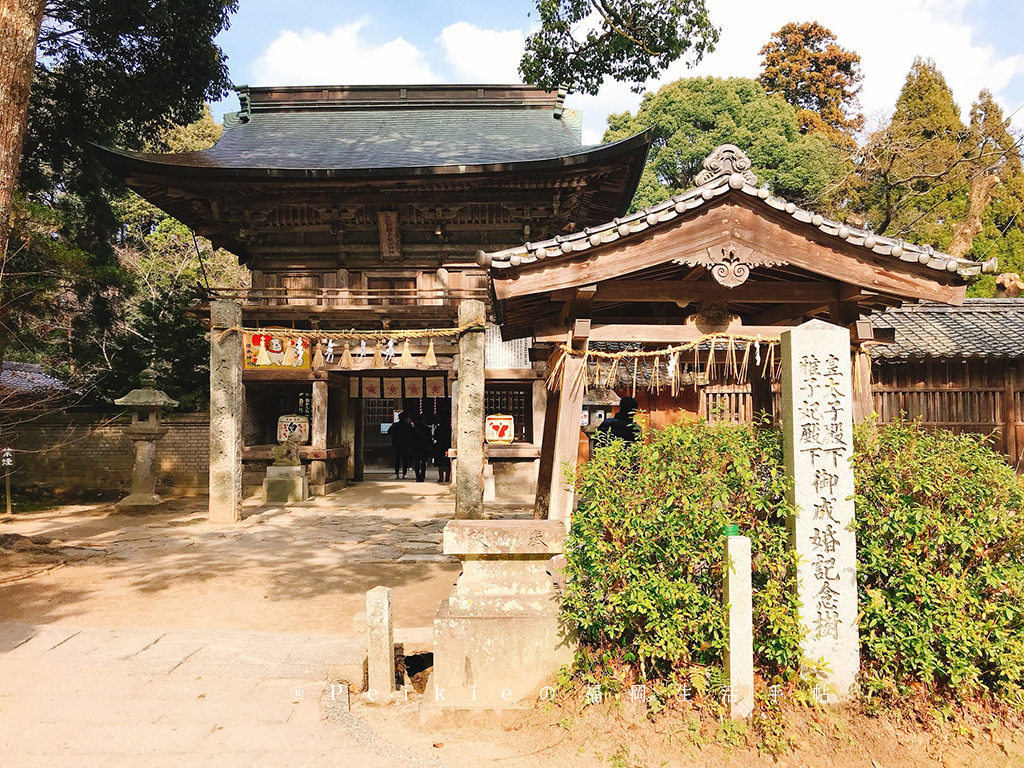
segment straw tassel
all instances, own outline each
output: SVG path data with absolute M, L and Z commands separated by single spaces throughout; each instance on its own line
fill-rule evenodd
M 402 368 L 410 368 L 414 366 L 413 358 L 410 349 L 409 339 L 407 338 L 404 342 L 398 365 Z
M 378 341 L 375 346 L 374 356 L 371 365 L 372 368 L 385 368 L 382 353 L 382 345 L 380 341 Z
M 316 369 L 325 367 L 325 361 L 323 351 L 323 343 L 321 339 L 317 344 L 312 361 L 312 367 Z
M 345 342 L 344 347 L 339 364 L 342 369 L 351 369 L 353 366 L 353 360 L 350 348 L 347 342 Z
M 425 366 L 430 367 L 434 367 L 438 365 L 434 348 L 434 341 L 432 337 L 429 340 L 428 347 L 423 361 Z

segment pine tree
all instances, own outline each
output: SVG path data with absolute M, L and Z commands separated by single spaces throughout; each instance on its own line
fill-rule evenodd
M 863 153 L 862 176 L 865 188 L 862 200 L 869 224 L 878 232 L 947 248 L 952 238 L 952 223 L 964 218 L 968 205 L 967 184 L 972 176 L 974 161 L 969 132 L 963 123 L 949 87 L 933 61 L 916 58 L 897 101 L 895 113 L 888 125 L 872 134 Z

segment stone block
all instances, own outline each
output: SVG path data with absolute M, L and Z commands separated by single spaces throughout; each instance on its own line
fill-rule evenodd
M 278 504 L 307 501 L 310 497 L 309 484 L 303 466 L 276 466 L 272 465 L 267 467 L 267 476 L 263 483 L 263 501 L 267 504 Z
M 392 612 L 392 591 L 389 587 L 378 586 L 366 592 L 366 616 L 368 647 L 367 652 L 368 674 L 368 691 L 375 691 L 381 698 L 386 700 L 394 693 L 396 672 L 395 663 L 394 632 Z
M 571 663 L 574 647 L 561 633 L 559 596 L 547 568 L 549 559 L 563 550 L 566 529 L 560 521 L 456 521 L 449 522 L 444 531 L 444 554 L 458 556 L 464 569 L 449 598 L 440 604 L 434 620 L 434 668 L 423 700 L 426 707 L 465 709 L 501 709 L 531 706 L 536 697 L 563 664 Z
M 813 662 L 824 661 L 828 668 L 822 681 L 822 699 L 834 704 L 853 695 L 859 669 L 859 650 L 856 559 L 854 520 L 852 452 L 852 382 L 849 329 L 816 320 L 781 333 L 783 368 L 783 437 L 786 469 L 791 481 L 789 500 L 797 512 L 789 521 L 791 541 L 798 555 L 797 587 L 801 603 L 800 616 L 806 632 L 802 647 L 805 658 Z

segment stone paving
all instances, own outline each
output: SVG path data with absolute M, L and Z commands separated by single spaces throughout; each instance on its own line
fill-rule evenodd
M 116 630 L 28 625 L 0 623 L 0 764 L 17 768 L 60 765 L 108 766 L 175 765 L 230 766 L 288 766 L 334 764 L 357 767 L 386 765 L 397 759 L 405 765 L 440 765 L 439 761 L 397 753 L 382 736 L 351 715 L 327 720 L 330 669 L 338 663 L 359 663 L 366 649 L 364 640 L 271 633 L 131 628 Z
M 331 678 L 351 678 L 365 656 L 364 591 L 380 583 L 395 588 L 396 641 L 408 652 L 431 650 L 433 612 L 460 569 L 441 554 L 442 529 L 455 512 L 447 487 L 434 483 L 371 481 L 296 506 L 262 507 L 248 503 L 242 524 L 211 524 L 205 518 L 205 499 L 176 500 L 146 514 L 127 516 L 101 504 L 0 517 L 0 532 L 21 543 L 52 541 L 46 551 L 0 549 L 0 766 L 274 765 L 439 766 L 438 759 L 401 751 L 356 714 L 339 714 L 325 704 Z M 526 503 L 496 505 L 488 511 L 493 517 L 529 517 Z

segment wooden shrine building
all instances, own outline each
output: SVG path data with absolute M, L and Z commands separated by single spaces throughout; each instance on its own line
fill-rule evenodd
M 567 235 L 478 256 L 490 268 L 495 313 L 505 339 L 525 338 L 557 344 L 550 372 L 554 392 L 548 403 L 540 467 L 537 514 L 567 519 L 572 506 L 572 490 L 566 483 L 564 467 L 577 461 L 582 406 L 587 386 L 650 395 L 646 408 L 652 412 L 697 413 L 692 394 L 718 370 L 749 381 L 755 410 L 771 412 L 774 346 L 782 327 L 818 318 L 851 328 L 855 372 L 854 416 L 857 420 L 871 412 L 870 365 L 864 346 L 876 340 L 867 314 L 908 301 L 924 300 L 962 304 L 968 282 L 983 271 L 995 271 L 995 263 L 980 264 L 870 233 L 810 212 L 775 196 L 757 183 L 748 158 L 736 146 L 724 145 L 706 159 L 695 188 L 654 207 Z
M 455 326 L 460 302 L 488 299 L 488 274 L 473 255 L 578 232 L 627 212 L 652 138 L 651 130 L 609 145 L 581 146 L 581 114 L 563 108 L 562 95 L 522 86 L 433 85 L 429 86 L 240 88 L 241 111 L 226 117 L 223 136 L 210 150 L 173 154 L 150 154 L 103 149 L 102 161 L 140 195 L 238 257 L 253 273 L 250 290 L 209 290 L 214 358 L 211 374 L 211 494 L 225 498 L 225 517 L 233 516 L 242 483 L 236 476 L 243 460 L 256 484 L 269 456 L 279 415 L 297 413 L 311 417 L 311 438 L 299 451 L 314 491 L 323 493 L 363 474 L 364 465 L 382 464 L 388 438 L 381 433 L 400 408 L 414 408 L 435 420 L 448 419 L 456 374 L 456 335 L 416 334 Z M 536 401 L 543 416 L 543 382 L 531 362 L 527 342 L 505 343 L 493 327 L 487 333 L 486 410 L 517 415 L 516 442 L 504 449 L 509 458 L 535 467 L 542 425 L 532 423 Z M 241 350 L 221 349 L 233 330 L 242 337 Z

